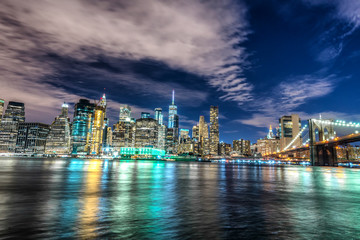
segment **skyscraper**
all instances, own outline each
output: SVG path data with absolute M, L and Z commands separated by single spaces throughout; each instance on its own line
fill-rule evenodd
M 173 89 L 172 94 L 172 103 L 173 104 L 169 105 L 169 113 L 168 128 L 179 128 L 179 119 L 177 113 L 177 107 L 174 102 L 175 98 L 175 92 Z
M 135 131 L 135 122 L 131 117 L 131 107 L 127 105 L 125 105 L 120 107 L 119 121 L 115 124 L 113 126 L 112 139 L 112 143 L 113 151 L 116 152 L 120 152 L 122 146 L 123 147 L 134 147 Z
M 211 106 L 210 109 L 210 154 L 214 155 L 218 155 L 219 149 L 219 122 L 218 117 L 219 113 L 218 108 L 217 106 Z
M 91 136 L 87 141 L 86 147 L 89 153 L 92 154 L 96 155 L 100 154 L 102 150 L 103 138 L 104 131 L 105 127 L 106 109 L 106 100 L 105 93 L 98 103 L 95 108 L 91 131 Z
M 293 114 L 289 116 L 282 116 L 279 120 L 280 145 L 280 149 L 281 151 L 290 144 L 290 143 L 297 135 L 300 131 L 301 125 L 301 120 L 297 114 Z M 302 142 L 301 137 L 299 137 L 293 144 L 293 146 L 300 146 Z
M 2 99 L 0 99 L 0 124 L 2 119 L 4 109 L 5 101 Z
M 155 108 L 155 118 L 158 122 L 161 126 L 163 123 L 163 119 L 162 108 Z
M 24 103 L 10 101 L 7 106 L 7 108 L 4 115 L 0 125 L 0 151 L 5 152 L 15 152 L 16 143 L 18 131 L 19 123 L 25 122 L 25 107 Z
M 50 131 L 48 135 L 46 140 L 45 151 L 46 154 L 69 154 L 71 150 L 70 142 L 71 140 L 71 136 L 70 121 L 68 117 L 68 106 L 65 102 L 62 106 L 61 114 L 55 118 L 53 122 L 50 127 Z
M 166 135 L 166 150 L 170 153 L 176 153 L 177 151 L 178 140 L 179 128 L 179 117 L 177 114 L 177 107 L 175 104 L 175 92 L 173 89 L 172 94 L 172 103 L 173 104 L 169 105 L 169 109 L 168 126 L 168 127 Z
M 193 137 L 197 146 L 194 147 L 196 154 L 204 155 L 208 155 L 210 153 L 210 149 L 209 132 L 209 127 L 205 120 L 204 116 L 200 116 L 198 125 L 194 126 L 193 129 Z
M 95 104 L 91 103 L 86 99 L 80 99 L 78 103 L 74 107 L 74 115 L 71 133 L 72 143 L 72 153 L 76 154 L 81 153 L 83 154 L 87 152 L 85 148 L 87 142 L 91 135 L 92 123 L 94 115 Z

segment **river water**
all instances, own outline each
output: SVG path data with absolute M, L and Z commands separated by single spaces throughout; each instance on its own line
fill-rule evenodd
M 320 167 L 282 166 L 256 166 L 189 162 L 123 161 L 64 159 L 41 160 L 37 159 L 1 159 L 0 164 L 0 239 L 12 238 L 61 239 L 76 238 L 91 239 L 95 238 L 130 239 L 261 239 L 360 239 L 360 169 Z

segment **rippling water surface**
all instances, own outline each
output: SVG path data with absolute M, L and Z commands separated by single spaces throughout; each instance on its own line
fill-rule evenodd
M 311 239 L 315 238 L 330 239 L 360 239 L 360 171 L 356 169 L 294 166 L 282 167 L 256 166 L 186 162 L 112 161 L 103 160 L 57 159 L 52 160 L 28 159 L 2 159 L 0 163 L 0 238 L 34 238 L 59 239 L 74 238 L 155 239 L 237 239 L 241 238 L 260 239 Z

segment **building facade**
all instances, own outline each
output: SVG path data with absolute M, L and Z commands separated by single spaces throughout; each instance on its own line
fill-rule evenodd
M 7 152 L 14 153 L 16 149 L 16 144 L 19 124 L 25 122 L 25 107 L 24 103 L 18 102 L 10 101 L 7 106 L 0 125 L 0 152 Z
M 158 122 L 159 125 L 163 125 L 163 119 L 162 108 L 155 108 L 155 118 Z
M 95 108 L 93 121 L 91 125 L 92 126 L 91 131 L 91 137 L 87 139 L 86 149 L 84 149 L 90 153 L 90 154 L 94 155 L 98 155 L 103 152 L 102 151 L 104 136 L 104 131 L 106 128 L 106 100 L 105 93 Z
M 210 154 L 213 155 L 218 155 L 219 151 L 219 111 L 217 106 L 211 106 L 210 109 Z
M 50 126 L 50 130 L 46 140 L 45 153 L 48 154 L 69 154 L 71 151 L 71 135 L 70 120 L 68 117 L 68 105 L 64 103 L 62 106 L 62 110 L 60 115 L 56 117 L 52 124 Z
M 220 142 L 219 145 L 219 155 L 225 156 L 229 156 L 232 151 L 232 149 L 231 144 L 226 143 L 222 142 Z
M 298 134 L 300 132 L 301 126 L 301 120 L 297 114 L 293 114 L 289 116 L 283 116 L 279 119 L 280 149 L 281 151 L 285 149 Z M 296 147 L 301 146 L 302 142 L 302 140 L 300 136 L 293 144 L 294 145 L 291 145 Z
M 250 144 L 250 140 L 238 139 L 240 140 L 233 140 L 233 152 L 234 152 L 239 155 L 250 156 L 251 154 Z
M 78 103 L 75 104 L 74 109 L 74 114 L 71 132 L 72 148 L 72 154 L 87 154 L 86 144 L 89 139 L 91 135 L 92 124 L 94 115 L 95 105 L 86 99 L 80 99 Z
M 29 123 L 21 122 L 18 127 L 18 131 L 16 145 L 16 153 L 31 153 L 44 154 L 45 150 L 46 140 L 50 130 L 50 126 L 48 124 L 38 123 Z
M 157 120 L 150 118 L 140 118 L 142 119 L 137 119 L 135 125 L 135 147 L 138 148 L 145 147 L 149 147 L 158 148 L 158 125 L 159 127 Z
M 257 152 L 264 156 L 271 154 L 273 154 L 280 151 L 280 140 L 278 136 L 274 135 L 271 125 L 270 124 L 269 132 L 265 138 L 264 139 L 260 139 L 258 140 L 256 145 L 257 149 Z

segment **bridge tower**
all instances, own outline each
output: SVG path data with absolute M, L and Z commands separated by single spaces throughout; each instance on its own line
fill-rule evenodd
M 325 119 L 308 119 L 309 127 L 309 135 L 310 143 L 309 141 L 310 153 L 310 159 L 313 166 L 337 166 L 337 161 L 336 146 L 332 145 L 329 145 L 325 143 L 320 145 L 321 144 L 316 144 L 316 130 L 318 130 L 319 142 L 326 140 L 325 135 L 327 129 L 328 134 L 327 139 L 331 139 L 335 137 L 334 124 L 334 119 L 323 120 Z

